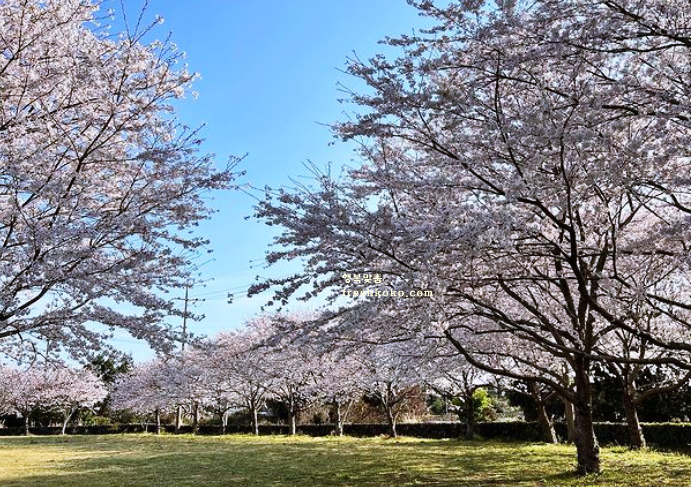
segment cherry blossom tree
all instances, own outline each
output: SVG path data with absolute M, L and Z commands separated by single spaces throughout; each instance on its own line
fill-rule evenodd
M 220 418 L 222 426 L 222 434 L 225 434 L 227 425 L 229 411 L 238 404 L 239 399 L 235 392 L 236 386 L 228 369 L 228 361 L 225 355 L 219 348 L 216 341 L 198 348 L 195 354 L 199 368 L 200 386 L 202 392 L 204 408 Z
M 646 441 L 638 417 L 638 406 L 647 399 L 662 394 L 673 392 L 689 382 L 691 378 L 691 371 L 667 366 L 655 366 L 657 373 L 650 379 L 644 382 L 638 379 L 654 367 L 640 363 L 622 362 L 624 363 L 607 362 L 603 365 L 605 370 L 620 383 L 622 391 L 622 401 L 624 416 L 629 432 L 629 443 L 632 449 L 646 448 Z M 615 335 L 619 343 L 619 347 L 625 356 L 643 359 L 653 357 L 662 359 L 674 352 L 648 344 L 644 338 L 640 339 L 619 331 Z
M 320 367 L 319 358 L 314 342 L 299 331 L 312 315 L 295 312 L 291 313 L 265 313 L 246 322 L 243 332 L 249 340 L 243 347 L 251 353 L 245 357 L 261 361 L 260 382 L 255 382 L 255 388 L 261 385 L 266 391 L 266 396 L 285 404 L 288 410 L 288 421 L 291 435 L 295 435 L 299 413 L 316 399 L 315 386 Z M 251 345 L 248 350 L 245 345 Z
M 462 411 L 466 417 L 461 417 L 461 409 L 458 410 L 459 417 L 465 424 L 466 429 L 465 437 L 470 440 L 474 439 L 475 433 L 476 416 L 474 394 L 480 389 L 490 386 L 492 381 L 492 376 L 470 365 L 456 350 L 451 348 L 447 342 L 433 351 L 433 355 L 428 359 L 427 372 L 423 374 L 423 380 L 428 387 L 444 397 L 459 399 L 462 404 Z
M 5 405 L 4 412 L 19 415 L 24 419 L 25 434 L 29 436 L 30 420 L 31 415 L 41 406 L 49 406 L 51 402 L 51 390 L 44 371 L 32 368 L 26 370 L 22 370 L 13 368 L 4 368 L 0 384 Z
M 360 109 L 353 119 L 334 128 L 343 139 L 361 139 L 362 165 L 349 169 L 341 180 L 317 173 L 316 187 L 269 193 L 256 215 L 287 230 L 275 240 L 282 248 L 269 254 L 268 262 L 303 258 L 304 271 L 251 289 L 279 286 L 274 299 L 284 302 L 304 284 L 313 284 L 305 299 L 324 291 L 334 303 L 341 295 L 344 274 L 378 274 L 388 279 L 373 286 L 376 295 L 345 304 L 334 316 L 353 327 L 370 327 L 360 319 L 368 307 L 391 314 L 387 336 L 410 334 L 415 326 L 433 334 L 443 334 L 470 364 L 484 371 L 546 385 L 573 404 L 578 471 L 584 475 L 600 471 L 599 447 L 593 430 L 591 371 L 594 362 L 688 367 L 691 344 L 677 326 L 648 328 L 638 317 L 647 314 L 689 329 L 691 303 L 682 291 L 689 285 L 689 115 L 691 107 L 685 73 L 691 42 L 677 19 L 690 14 L 688 4 L 651 1 L 546 0 L 535 2 L 457 2 L 441 9 L 426 1 L 416 5 L 438 23 L 429 33 L 386 40 L 404 51 L 396 60 L 382 56 L 350 62 L 348 72 L 368 84 L 369 93 L 351 93 Z M 413 324 L 403 318 L 415 309 L 407 303 L 396 321 L 396 308 L 377 300 L 376 291 L 430 289 L 436 292 Z M 676 350 L 676 354 L 629 355 L 611 344 L 614 332 L 625 333 L 652 346 Z M 552 368 L 547 356 L 569 368 L 566 375 Z
M 421 368 L 422 358 L 410 348 L 410 342 L 371 346 L 356 357 L 362 364 L 362 387 L 371 398 L 375 400 L 381 410 L 385 415 L 391 437 L 397 437 L 396 427 L 400 414 L 406 410 L 410 398 L 419 391 L 422 380 Z
M 319 366 L 315 355 L 305 347 L 291 344 L 286 344 L 273 347 L 267 357 L 269 370 L 273 373 L 269 392 L 271 397 L 285 404 L 288 410 L 288 421 L 290 434 L 294 436 L 297 432 L 297 422 L 299 414 L 316 399 L 313 386 L 316 380 L 317 371 Z
M 65 435 L 67 426 L 74 414 L 83 408 L 92 408 L 99 402 L 106 398 L 108 391 L 103 382 L 89 370 L 84 370 L 68 368 L 57 368 L 47 375 L 51 392 L 50 405 L 61 413 L 63 421 L 61 434 Z
M 210 157 L 197 155 L 199 136 L 178 123 L 171 103 L 187 94 L 194 76 L 180 63 L 181 55 L 169 41 L 144 43 L 152 28 L 139 23 L 122 34 L 110 33 L 99 0 L 10 0 L 0 3 L 0 181 L 0 272 L 3 281 L 0 296 L 0 349 L 11 355 L 18 355 L 24 345 L 29 352 L 37 341 L 48 341 L 54 349 L 64 349 L 77 356 L 101 347 L 110 334 L 90 325 L 96 323 L 125 330 L 160 350 L 170 349 L 175 332 L 164 320 L 166 315 L 182 313 L 160 291 L 183 287 L 190 276 L 190 255 L 206 241 L 185 232 L 212 213 L 202 194 L 229 187 L 233 177 L 230 166 L 217 171 Z
M 358 360 L 358 351 L 344 346 L 332 350 L 319 352 L 317 347 L 319 368 L 315 377 L 314 394 L 331 407 L 332 420 L 335 424 L 338 435 L 343 437 L 344 423 L 347 419 L 350 408 L 355 401 L 360 398 L 365 391 L 363 364 L 362 360 Z
M 266 326 L 267 320 L 265 316 L 259 316 L 249 321 L 248 325 L 238 330 L 221 333 L 211 344 L 210 361 L 211 373 L 219 383 L 223 383 L 230 397 L 230 402 L 233 406 L 246 408 L 250 415 L 252 423 L 252 430 L 255 435 L 259 435 L 258 420 L 258 413 L 265 403 L 266 398 L 276 379 L 276 373 L 270 369 L 271 363 L 266 359 L 272 357 L 270 348 L 262 346 L 265 340 L 269 338 L 273 329 Z
M 118 376 L 112 388 L 111 393 L 112 408 L 116 410 L 127 410 L 141 417 L 146 422 L 152 414 L 156 425 L 156 432 L 160 433 L 160 425 L 161 413 L 165 411 L 171 411 L 176 403 L 172 389 L 172 383 L 169 377 L 169 366 L 161 360 L 154 360 L 134 366 L 129 373 Z
M 65 434 L 66 427 L 73 414 L 81 408 L 90 408 L 97 402 L 102 400 L 107 395 L 107 391 L 102 382 L 88 370 L 71 369 L 63 366 L 39 364 L 24 370 L 15 368 L 4 368 L 0 383 L 0 398 L 3 398 L 4 412 L 19 414 L 24 418 L 25 434 L 29 434 L 31 415 L 40 408 L 53 409 L 59 411 L 63 419 L 62 434 Z
M 192 419 L 192 427 L 195 435 L 198 431 L 200 417 L 204 408 L 210 399 L 224 401 L 224 397 L 216 398 L 214 389 L 218 384 L 209 382 L 209 370 L 205 355 L 202 349 L 192 348 L 172 357 L 165 361 L 163 374 L 166 379 L 166 389 L 169 397 L 176 403 L 178 407 L 187 409 Z M 180 426 L 176 421 L 176 429 Z

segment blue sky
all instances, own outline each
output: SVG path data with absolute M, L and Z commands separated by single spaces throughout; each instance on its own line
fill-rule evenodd
M 334 139 L 325 125 L 343 119 L 350 107 L 337 101 L 344 96 L 337 86 L 339 82 L 350 88 L 360 88 L 358 81 L 341 72 L 348 56 L 368 57 L 385 49 L 376 42 L 384 37 L 410 33 L 426 23 L 405 0 L 265 0 L 261 2 L 234 0 L 199 0 L 195 2 L 149 0 L 147 17 L 162 16 L 165 20 L 156 32 L 159 38 L 172 32 L 172 39 L 186 55 L 190 69 L 202 75 L 194 86 L 199 98 L 185 100 L 177 106 L 180 121 L 191 126 L 205 125 L 203 152 L 215 153 L 220 165 L 231 155 L 247 155 L 240 168 L 248 173 L 239 181 L 256 187 L 285 185 L 308 172 L 302 165 L 309 160 L 323 166 L 330 162 L 336 170 L 353 159 L 352 146 L 338 142 L 330 146 Z M 289 267 L 264 269 L 263 258 L 275 232 L 262 223 L 245 217 L 252 215 L 253 198 L 241 192 L 214 195 L 212 205 L 220 211 L 199 228 L 200 235 L 210 238 L 214 261 L 201 266 L 202 279 L 209 280 L 205 286 L 192 289 L 189 296 L 206 300 L 195 304 L 192 311 L 205 315 L 205 320 L 188 325 L 194 334 L 215 335 L 219 330 L 237 327 L 258 311 L 268 298 L 267 294 L 248 299 L 244 292 L 257 276 L 278 276 L 288 274 Z M 131 338 L 119 335 L 115 345 L 139 359 L 149 358 L 150 353 L 145 345 Z M 131 19 L 142 3 L 137 0 L 124 0 Z M 234 304 L 226 304 L 227 292 L 234 293 Z

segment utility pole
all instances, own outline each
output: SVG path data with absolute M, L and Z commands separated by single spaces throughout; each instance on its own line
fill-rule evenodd
M 181 339 L 181 351 L 184 352 L 187 341 L 187 321 L 189 314 L 189 303 L 205 302 L 205 298 L 190 298 L 189 295 L 190 288 L 191 286 L 189 282 L 185 285 L 185 298 L 174 298 L 177 299 L 181 299 L 184 301 L 183 310 L 182 336 Z M 210 280 L 206 280 L 200 282 L 204 283 Z
M 188 281 L 185 287 L 185 292 L 183 312 L 183 318 L 181 346 L 181 352 L 184 352 L 187 340 L 187 323 L 189 304 L 191 302 L 199 302 L 204 301 L 204 299 L 194 298 L 189 298 L 190 283 Z M 180 428 L 182 424 L 182 406 L 178 405 L 176 409 L 175 426 L 176 433 Z M 196 409 L 195 411 L 195 425 L 196 423 Z
M 191 285 L 190 279 L 185 283 L 185 292 L 183 314 L 182 334 L 181 341 L 181 353 L 184 352 L 187 340 L 187 321 L 189 313 L 189 302 L 197 302 L 204 301 L 204 299 L 192 298 L 189 297 L 189 292 Z M 178 405 L 176 410 L 175 423 L 175 431 L 178 432 L 180 427 L 182 424 L 182 406 Z M 195 267 L 198 268 L 215 260 L 216 259 L 211 259 Z M 197 423 L 197 417 L 198 411 L 194 406 L 195 412 L 195 428 Z M 199 283 L 207 282 L 214 279 L 213 278 L 198 282 Z

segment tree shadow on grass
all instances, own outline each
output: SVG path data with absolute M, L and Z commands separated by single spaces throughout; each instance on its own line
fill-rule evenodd
M 254 486 L 402 486 L 425 485 L 441 487 L 549 486 L 562 485 L 651 485 L 652 477 L 640 476 L 634 479 L 642 483 L 621 483 L 620 472 L 584 479 L 577 478 L 574 472 L 575 452 L 568 448 L 559 448 L 536 445 L 442 441 L 425 441 L 329 440 L 319 441 L 243 439 L 191 439 L 144 437 L 138 441 L 61 444 L 74 447 L 82 453 L 93 452 L 94 456 L 87 458 L 71 458 L 48 465 L 44 471 L 29 477 L 1 482 L 4 487 L 49 487 L 80 486 L 111 487 Z M 684 474 L 673 478 L 683 481 Z M 691 468 L 682 471 L 691 476 Z M 665 485 L 687 485 L 682 482 Z

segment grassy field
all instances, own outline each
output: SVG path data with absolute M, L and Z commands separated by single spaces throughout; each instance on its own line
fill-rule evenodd
M 603 475 L 579 478 L 574 475 L 575 452 L 573 447 L 489 442 L 438 441 L 417 439 L 272 437 L 235 436 L 219 437 L 125 435 L 119 436 L 18 437 L 0 439 L 0 483 L 3 487 L 32 486 L 50 487 L 181 486 L 412 486 L 416 485 L 493 487 L 502 486 L 565 486 L 592 485 L 613 487 L 662 485 L 669 486 L 685 486 L 691 484 L 691 458 L 683 455 L 652 452 L 630 452 L 623 448 L 603 449 Z

